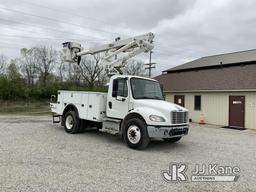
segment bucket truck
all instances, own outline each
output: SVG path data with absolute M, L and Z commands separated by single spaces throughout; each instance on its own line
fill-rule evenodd
M 107 93 L 75 91 L 66 91 L 62 90 L 58 91 L 56 102 L 51 102 L 50 105 L 54 122 L 63 125 L 67 133 L 73 134 L 92 126 L 103 132 L 114 134 L 119 134 L 130 148 L 137 149 L 142 149 L 146 148 L 152 138 L 160 138 L 167 142 L 178 142 L 184 135 L 188 134 L 189 127 L 188 116 L 188 110 L 178 105 L 165 101 L 159 82 L 150 78 L 126 75 L 123 75 L 121 70 L 127 62 L 127 60 L 141 53 L 148 52 L 154 48 L 153 43 L 154 33 L 148 33 L 143 35 L 138 36 L 103 45 L 95 48 L 83 50 L 79 43 L 71 42 L 67 42 L 63 43 L 63 55 L 65 62 L 75 63 L 79 63 L 82 56 L 95 54 L 105 52 L 105 56 L 101 61 L 106 67 L 110 80 Z M 112 59 L 118 55 L 118 59 Z

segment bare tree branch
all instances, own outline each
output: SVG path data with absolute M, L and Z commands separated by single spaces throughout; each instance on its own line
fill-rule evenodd
M 124 74 L 131 75 L 141 76 L 145 76 L 146 74 L 145 68 L 144 67 L 144 63 L 141 61 L 136 60 L 132 60 L 124 67 L 123 72 L 124 70 Z
M 6 71 L 5 70 L 7 63 L 7 59 L 4 55 L 0 55 L 0 74 L 2 74 Z
M 37 64 L 36 67 L 40 74 L 40 80 L 45 86 L 47 82 L 48 81 L 55 64 L 56 64 L 58 55 L 57 51 L 52 48 L 44 47 L 36 47 L 35 49 L 34 47 L 34 52 Z
M 36 64 L 36 60 L 34 52 L 34 48 L 30 49 L 23 48 L 22 50 L 21 48 L 21 54 L 22 56 L 20 60 L 21 66 L 21 70 L 25 77 L 27 82 L 27 84 L 29 87 L 33 87 L 37 73 Z
M 80 67 L 81 75 L 86 84 L 91 88 L 92 88 L 96 85 L 98 85 L 102 83 L 103 82 L 99 81 L 103 79 L 100 77 L 104 76 L 104 67 L 100 64 L 101 58 L 100 54 L 96 54 L 98 55 L 94 55 L 93 58 L 83 58 L 81 62 Z

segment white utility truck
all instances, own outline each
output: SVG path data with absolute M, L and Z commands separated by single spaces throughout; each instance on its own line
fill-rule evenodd
M 54 122 L 64 125 L 66 132 L 73 134 L 90 127 L 96 127 L 101 131 L 120 135 L 128 146 L 135 149 L 142 149 L 146 147 L 152 138 L 160 138 L 168 142 L 176 142 L 180 140 L 182 136 L 188 134 L 189 125 L 188 118 L 188 111 L 184 108 L 175 104 L 165 101 L 159 82 L 153 79 L 135 76 L 122 75 L 121 69 L 129 58 L 133 57 L 140 53 L 147 52 L 153 49 L 153 43 L 154 33 L 147 34 L 115 42 L 91 49 L 87 50 L 82 50 L 81 45 L 77 43 L 71 42 L 63 43 L 63 50 L 65 62 L 80 62 L 81 56 L 95 53 L 106 52 L 106 56 L 101 60 L 107 65 L 108 73 L 111 77 L 108 86 L 108 93 L 75 91 L 58 91 L 56 102 L 51 102 L 50 104 Z M 123 56 L 113 60 L 110 59 L 119 54 Z M 60 119 L 56 120 L 57 116 Z

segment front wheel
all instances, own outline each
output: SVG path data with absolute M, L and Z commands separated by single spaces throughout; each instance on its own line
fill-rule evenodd
M 129 120 L 124 124 L 123 135 L 124 140 L 129 147 L 135 149 L 143 149 L 147 147 L 150 141 L 147 130 L 147 127 L 144 121 L 140 119 L 136 118 L 134 118 Z
M 174 143 L 179 141 L 182 137 L 175 137 L 173 138 L 163 138 L 164 141 L 170 143 Z

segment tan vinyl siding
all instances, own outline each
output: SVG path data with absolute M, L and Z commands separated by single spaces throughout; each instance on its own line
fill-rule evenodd
M 252 92 L 254 93 L 249 93 L 245 94 L 245 127 L 251 128 L 252 129 L 256 129 L 256 92 Z
M 256 129 L 256 92 L 222 92 L 212 93 L 196 92 L 194 93 L 182 93 L 182 95 L 185 95 L 185 106 L 189 111 L 189 116 L 194 122 L 198 122 L 199 118 L 201 114 L 204 116 L 206 123 L 224 126 L 227 126 L 229 122 L 229 96 L 232 95 L 245 96 L 245 128 Z M 194 111 L 194 95 L 201 95 L 201 111 Z M 166 101 L 174 102 L 174 95 L 178 95 L 181 93 L 166 93 Z

